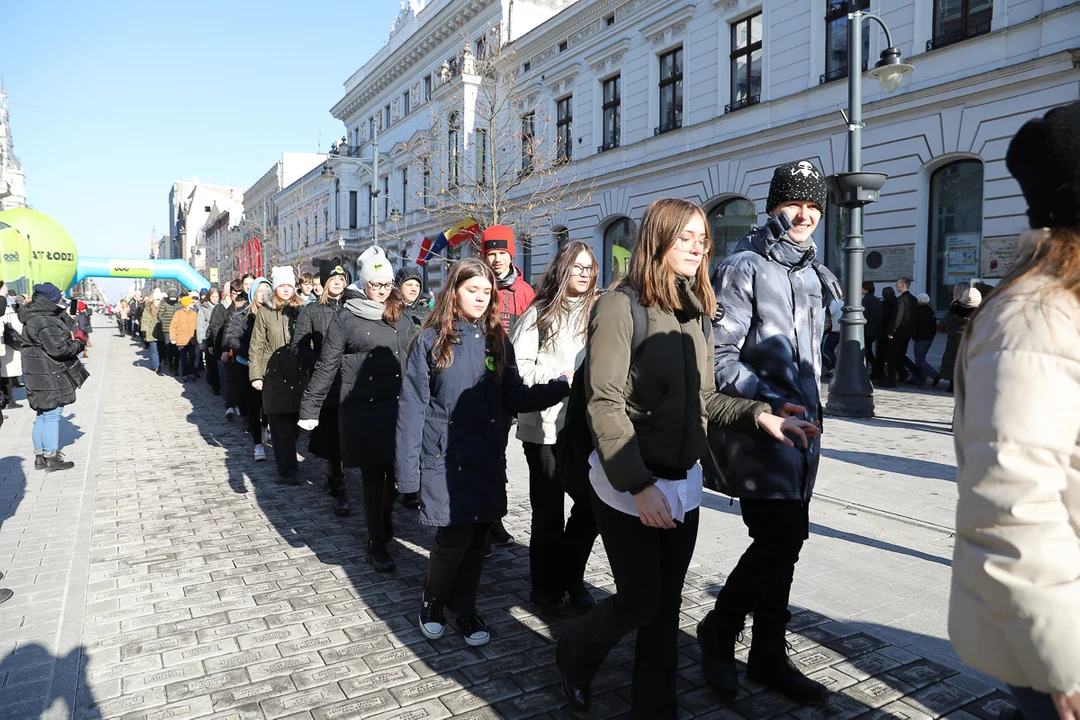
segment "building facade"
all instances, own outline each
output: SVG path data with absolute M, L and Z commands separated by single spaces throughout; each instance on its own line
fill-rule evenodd
M 205 268 L 207 253 L 206 248 L 200 244 L 202 230 L 217 206 L 217 213 L 227 212 L 243 215 L 243 189 L 203 183 L 196 178 L 191 181 L 174 181 L 169 194 L 170 216 L 170 240 L 163 249 L 162 258 L 184 259 L 193 265 L 200 264 Z
M 905 274 L 943 310 L 951 302 L 953 285 L 962 280 L 1001 278 L 1014 257 L 1017 237 L 1027 226 L 1023 197 L 1003 164 L 1009 138 L 1028 119 L 1080 97 L 1080 2 L 1065 0 L 786 0 L 686 0 L 580 0 L 566 3 L 538 2 L 534 23 L 507 14 L 509 3 L 445 0 L 404 15 L 389 43 L 346 83 L 346 95 L 333 109 L 361 157 L 369 157 L 373 131 L 379 127 L 379 148 L 389 157 L 376 187 L 401 203 L 406 235 L 431 232 L 422 203 L 409 205 L 410 194 L 396 188 L 395 173 L 406 172 L 401 188 L 416 188 L 405 147 L 434 115 L 416 111 L 436 96 L 442 62 L 457 57 L 463 32 L 474 41 L 495 26 L 521 63 L 519 81 L 532 85 L 540 115 L 557 119 L 540 129 L 567 148 L 568 195 L 578 199 L 545 237 L 533 239 L 525 271 L 538 275 L 563 239 L 589 241 L 602 261 L 605 284 L 622 275 L 644 207 L 656 197 L 679 195 L 705 207 L 714 239 L 714 263 L 730 252 L 740 235 L 761 222 L 772 169 L 784 162 L 807 159 L 828 175 L 846 170 L 847 24 L 852 2 L 879 15 L 891 30 L 893 43 L 916 69 L 892 95 L 864 77 L 863 168 L 890 176 L 879 198 L 865 213 L 865 277 L 886 284 Z M 823 262 L 840 272 L 844 217 L 830 206 L 816 238 Z M 887 44 L 876 23 L 864 24 L 864 55 L 871 67 Z M 378 203 L 361 203 L 360 228 L 369 228 L 373 204 L 377 222 L 387 229 L 390 217 Z M 460 128 L 461 152 L 468 158 L 478 127 Z M 435 118 L 457 109 L 467 118 L 467 108 L 435 108 Z M 370 242 L 370 232 L 360 231 L 357 243 Z
M 14 153 L 13 134 L 11 128 L 6 89 L 0 84 L 0 211 L 26 206 L 26 196 L 24 171 L 20 162 Z

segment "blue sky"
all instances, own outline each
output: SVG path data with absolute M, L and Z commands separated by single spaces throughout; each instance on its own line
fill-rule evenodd
M 324 151 L 345 129 L 328 111 L 343 96 L 343 82 L 384 44 L 400 7 L 398 0 L 233 1 L 168 3 L 151 0 L 102 2 L 0 0 L 0 70 L 8 92 L 15 150 L 26 171 L 28 203 L 61 223 L 74 238 L 81 254 L 120 257 L 147 257 L 153 227 L 159 235 L 168 232 L 168 194 L 173 180 L 194 178 L 246 188 L 269 169 L 283 151 Z M 98 281 L 113 298 L 128 281 Z

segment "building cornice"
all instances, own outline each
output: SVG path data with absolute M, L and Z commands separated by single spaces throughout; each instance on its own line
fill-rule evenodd
M 639 32 L 650 42 L 670 31 L 676 35 L 685 28 L 686 24 L 694 15 L 696 7 L 692 5 L 676 10 L 657 20 L 639 28 Z
M 345 97 L 331 108 L 331 115 L 344 122 L 359 112 L 381 92 L 396 83 L 400 76 L 412 69 L 433 51 L 441 47 L 448 38 L 459 36 L 464 25 L 499 0 L 469 0 L 454 9 L 448 5 L 440 10 L 433 19 L 425 23 L 414 36 L 392 51 L 355 87 L 346 93 Z

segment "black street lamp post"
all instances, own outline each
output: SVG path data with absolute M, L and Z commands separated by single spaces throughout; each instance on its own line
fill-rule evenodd
M 877 201 L 887 176 L 882 173 L 863 172 L 861 156 L 862 104 L 862 22 L 864 18 L 874 20 L 884 31 L 888 48 L 880 53 L 880 60 L 868 74 L 879 81 L 885 91 L 890 93 L 896 90 L 904 76 L 914 70 L 913 65 L 902 63 L 900 51 L 894 47 L 888 28 L 876 15 L 858 10 L 848 13 L 848 111 L 846 116 L 848 135 L 848 171 L 830 176 L 828 180 L 833 202 L 848 210 L 848 231 L 845 237 L 844 256 L 846 282 L 845 303 L 841 320 L 841 339 L 833 379 L 830 385 L 827 409 L 833 415 L 856 417 L 872 417 L 874 413 L 873 390 L 865 364 L 864 346 L 865 342 L 864 329 L 866 322 L 861 303 L 864 246 L 863 239 L 863 206 Z

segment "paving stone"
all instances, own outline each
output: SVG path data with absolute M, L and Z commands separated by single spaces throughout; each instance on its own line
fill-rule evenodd
M 380 672 L 363 675 L 359 675 L 339 681 L 339 685 L 349 698 L 360 697 L 382 689 L 388 690 L 397 686 L 407 684 L 420 679 L 419 675 L 410 667 L 406 665 L 401 665 Z
M 281 675 L 291 675 L 301 670 L 323 665 L 322 661 L 318 653 L 307 653 L 273 660 L 248 667 L 249 674 L 254 682 Z
M 244 669 L 236 669 L 195 679 L 172 683 L 166 686 L 165 693 L 170 701 L 178 701 L 198 696 L 207 695 L 214 692 L 246 685 L 250 682 Z
M 190 662 L 189 663 L 166 667 L 146 673 L 135 675 L 126 675 L 121 682 L 125 693 L 148 687 L 165 685 L 202 676 L 206 673 L 200 662 Z
M 921 711 L 936 717 L 945 715 L 964 706 L 975 700 L 975 696 L 952 685 L 941 682 L 922 689 L 905 698 L 904 702 Z
M 229 655 L 203 660 L 207 672 L 211 674 L 235 668 L 242 668 L 258 664 L 281 656 L 275 646 L 265 646 Z
M 865 680 L 842 690 L 843 694 L 864 705 L 871 708 L 878 708 L 900 699 L 914 691 L 913 687 L 886 675 Z
M 260 704 L 268 720 L 275 720 L 298 712 L 315 710 L 320 707 L 346 699 L 345 695 L 336 684 L 330 684 L 317 687 L 293 694 L 277 697 L 262 701 Z
M 507 699 L 523 692 L 510 678 L 498 678 L 466 689 L 445 694 L 440 698 L 443 703 L 455 716 L 467 713 L 475 713 L 496 702 Z
M 165 687 L 154 687 L 127 694 L 121 697 L 95 701 L 88 704 L 78 704 L 74 714 L 75 720 L 101 720 L 101 718 L 114 718 L 133 712 L 164 705 L 167 703 Z
M 387 689 L 362 695 L 343 702 L 330 704 L 315 709 L 311 712 L 315 720 L 347 720 L 353 718 L 365 718 L 397 708 L 397 703 Z
M 211 693 L 210 697 L 215 711 L 228 710 L 251 705 L 258 707 L 261 701 L 285 694 L 295 692 L 295 687 L 288 676 L 277 676 L 262 681 L 258 681 L 236 688 Z
M 462 689 L 463 683 L 453 675 L 443 676 L 434 676 L 422 679 L 408 684 L 397 686 L 391 689 L 391 693 L 401 706 L 405 706 L 422 702 L 449 693 Z
M 213 711 L 213 707 L 210 698 L 204 697 L 196 697 L 191 699 L 169 704 L 164 706 L 145 710 L 138 710 L 124 715 L 122 720 L 187 720 L 201 717 Z

